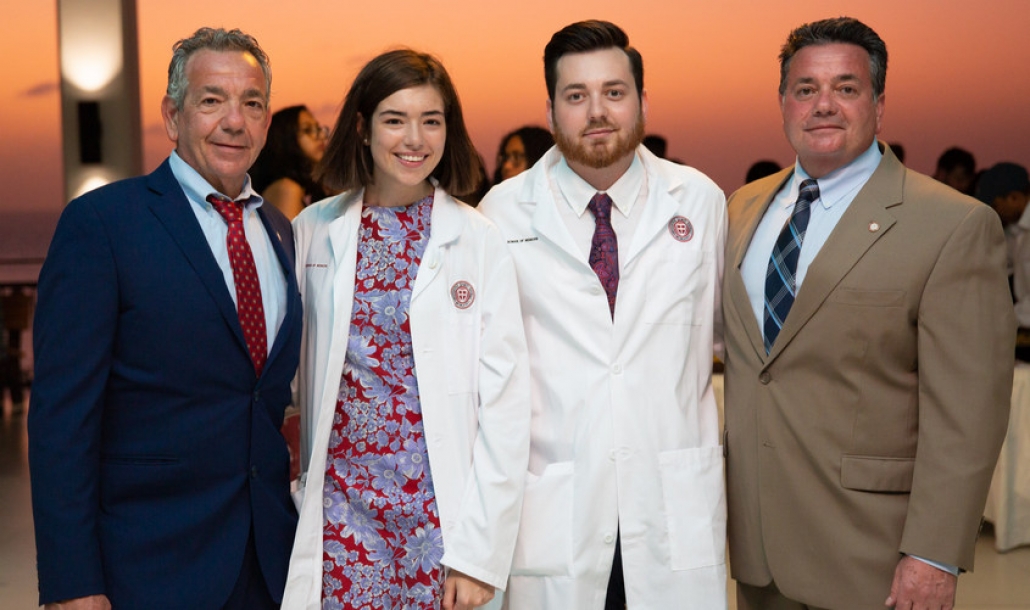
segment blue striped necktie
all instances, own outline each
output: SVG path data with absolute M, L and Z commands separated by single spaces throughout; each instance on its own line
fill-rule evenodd
M 768 354 L 781 329 L 796 297 L 796 273 L 800 252 L 810 218 L 810 205 L 819 198 L 819 190 L 816 180 L 808 179 L 801 183 L 797 200 L 789 220 L 783 228 L 774 246 L 768 265 L 765 286 L 764 321 L 764 344 Z

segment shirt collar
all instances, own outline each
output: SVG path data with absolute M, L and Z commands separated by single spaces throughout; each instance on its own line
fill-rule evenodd
M 214 209 L 207 201 L 208 196 L 215 193 L 229 198 L 218 191 L 191 166 L 187 163 L 173 150 L 170 155 L 169 160 L 170 167 L 177 181 L 190 201 L 205 208 Z M 245 201 L 246 209 L 255 209 L 263 204 L 263 199 L 253 189 L 249 175 L 247 175 L 241 192 L 236 201 Z
M 568 204 L 577 216 L 582 216 L 592 198 L 598 191 L 572 170 L 562 154 L 555 165 L 554 170 L 555 181 Z M 623 216 L 629 216 L 633 206 L 637 200 L 644 180 L 644 169 L 638 153 L 634 153 L 634 158 L 629 168 L 610 188 L 605 191 L 613 201 L 614 207 L 618 209 Z
M 817 180 L 819 191 L 819 202 L 827 210 L 840 201 L 853 199 L 854 194 L 866 183 L 878 167 L 882 156 L 876 139 L 869 148 L 850 163 L 833 171 Z M 796 161 L 794 173 L 790 188 L 789 196 L 782 201 L 785 206 L 793 205 L 799 192 L 801 182 L 811 178 L 801 167 L 800 161 Z

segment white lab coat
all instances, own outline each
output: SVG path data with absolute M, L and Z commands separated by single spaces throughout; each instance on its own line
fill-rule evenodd
M 444 539 L 443 565 L 501 589 L 505 587 L 517 531 L 529 446 L 528 365 L 513 264 L 497 229 L 481 215 L 436 188 L 429 238 L 413 287 L 409 316 L 426 442 Z M 322 581 L 323 486 L 328 443 L 333 421 L 350 327 L 362 197 L 361 190 L 329 198 L 304 210 L 294 222 L 299 287 L 306 307 L 297 391 L 301 408 L 302 452 L 306 474 L 297 535 L 291 559 L 283 606 L 284 610 L 320 608 Z M 459 281 L 471 288 L 471 299 L 454 297 Z
M 714 344 L 721 351 L 721 319 L 719 297 L 726 224 L 725 195 L 710 179 L 693 169 L 661 160 L 642 147 L 637 150 L 646 171 L 648 195 L 628 251 L 620 247 L 620 278 L 613 322 L 604 290 L 561 216 L 549 184 L 549 170 L 559 157 L 554 147 L 530 170 L 494 188 L 479 207 L 503 232 L 516 265 L 531 367 L 532 405 L 531 450 L 522 517 L 506 602 L 511 609 L 602 609 L 617 539 L 620 535 L 629 610 L 726 608 L 724 463 L 718 428 L 718 410 L 711 382 Z M 693 234 L 686 240 L 684 223 L 675 224 L 676 217 L 688 220 Z

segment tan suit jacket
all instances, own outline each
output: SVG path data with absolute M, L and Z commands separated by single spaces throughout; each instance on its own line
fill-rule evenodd
M 885 146 L 884 157 L 811 264 L 794 305 L 769 355 L 765 354 L 760 321 L 756 320 L 739 269 L 753 234 L 771 200 L 790 175 L 791 169 L 741 188 L 729 201 L 729 228 L 723 298 L 727 352 L 725 388 L 730 558 L 734 578 L 761 587 L 773 580 L 784 595 L 810 605 L 834 609 L 883 607 L 901 552 L 971 569 L 981 514 L 1008 419 L 1016 325 L 1005 273 L 1005 238 L 995 211 L 903 166 Z

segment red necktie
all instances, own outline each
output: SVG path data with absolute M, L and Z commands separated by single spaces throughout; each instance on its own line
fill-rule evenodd
M 267 356 L 267 339 L 265 319 L 259 279 L 251 249 L 245 237 L 243 221 L 243 202 L 236 202 L 212 193 L 207 199 L 225 220 L 228 226 L 226 242 L 235 285 L 238 316 L 243 332 L 257 375 L 261 375 Z
M 614 318 L 614 310 L 619 279 L 618 251 L 617 238 L 611 223 L 611 213 L 612 201 L 607 194 L 598 192 L 589 202 L 588 207 L 595 218 L 595 231 L 593 235 L 589 257 L 589 264 L 595 272 L 606 292 L 612 317 Z

